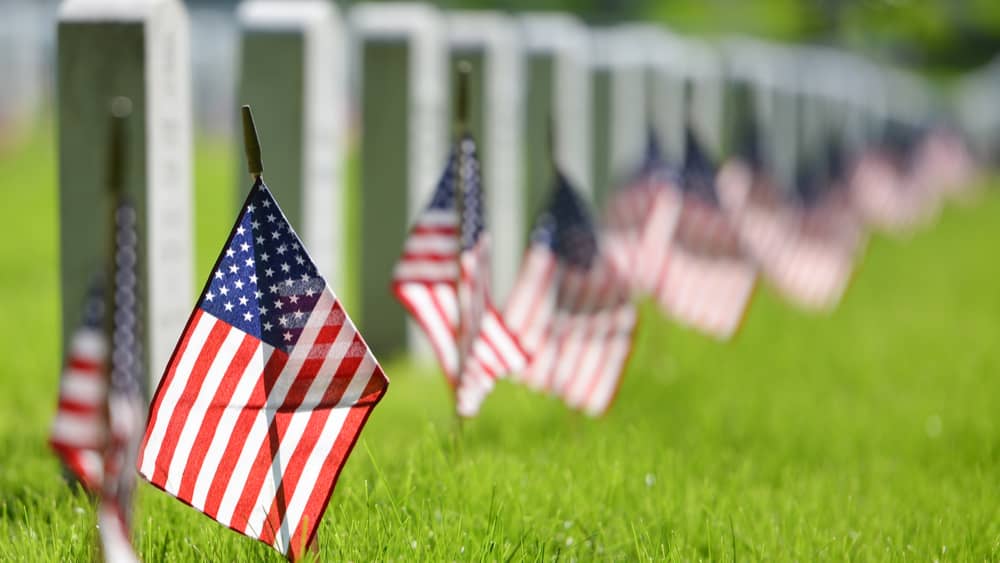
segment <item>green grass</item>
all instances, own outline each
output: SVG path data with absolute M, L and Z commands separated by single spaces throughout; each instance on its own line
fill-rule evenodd
M 976 207 L 947 209 L 937 227 L 903 243 L 875 236 L 849 295 L 833 315 L 819 318 L 794 311 L 765 288 L 757 293 L 744 330 L 734 343 L 719 344 L 673 325 L 645 307 L 633 360 L 614 409 L 603 419 L 591 420 L 569 413 L 555 401 L 503 383 L 478 417 L 457 437 L 443 378 L 394 359 L 386 364 L 392 384 L 345 469 L 319 532 L 323 560 L 777 560 L 1000 561 L 1000 267 L 995 244 L 1000 237 L 1000 193 L 988 193 Z M 2 374 L 0 381 L 0 560 L 85 561 L 95 557 L 93 502 L 63 485 L 58 464 L 44 443 L 55 404 L 59 368 L 55 174 L 51 136 L 46 135 L 0 160 L 5 215 L 0 246 Z M 145 561 L 275 561 L 281 558 L 266 546 L 228 531 L 148 486 L 140 490 L 134 534 Z M 198 152 L 198 271 L 203 277 L 231 223 L 227 150 L 202 142 Z

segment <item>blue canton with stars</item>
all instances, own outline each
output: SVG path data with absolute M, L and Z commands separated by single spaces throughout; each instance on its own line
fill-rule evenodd
M 326 283 L 265 184 L 259 179 L 253 187 L 215 270 L 199 303 L 199 308 L 279 349 L 289 351 L 297 341 L 309 316 L 326 287 Z
M 471 249 L 476 243 L 485 227 L 484 213 L 482 197 L 481 168 L 478 158 L 475 142 L 470 135 L 464 135 L 452 150 L 443 174 L 438 183 L 428 208 L 434 210 L 454 210 L 456 205 L 456 189 L 459 177 L 459 166 L 464 167 L 463 174 L 465 179 L 464 202 L 462 217 L 462 245 L 464 250 Z
M 593 262 L 598 251 L 596 230 L 586 204 L 563 175 L 557 173 L 556 184 L 549 205 L 537 220 L 531 236 L 533 243 L 548 245 L 564 264 L 581 268 L 589 268 Z

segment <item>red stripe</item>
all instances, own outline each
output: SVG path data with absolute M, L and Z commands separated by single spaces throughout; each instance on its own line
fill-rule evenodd
M 302 517 L 293 531 L 290 554 L 293 560 L 300 556 L 303 547 L 312 544 L 321 517 L 325 511 L 344 464 L 360 435 L 360 432 L 374 408 L 385 394 L 388 382 L 381 368 L 377 365 L 361 399 L 351 408 L 340 433 L 323 465 L 326 469 L 336 467 L 335 471 L 321 471 L 303 511 Z M 295 539 L 306 536 L 304 544 Z
M 457 260 L 457 253 L 450 253 L 446 254 L 430 252 L 404 252 L 400 260 L 400 265 L 416 262 L 431 262 L 437 264 L 447 262 L 452 262 Z
M 83 403 L 69 399 L 61 398 L 58 404 L 58 412 L 62 412 L 71 413 L 79 415 L 94 415 L 99 413 L 103 406 L 101 403 Z
M 294 377 L 286 395 L 269 422 L 267 444 L 262 444 L 252 464 L 230 522 L 230 526 L 238 530 L 244 530 L 251 512 L 256 509 L 255 503 L 264 482 L 272 468 L 272 462 L 277 454 L 291 418 L 304 399 L 309 388 L 317 376 L 328 354 L 330 347 L 344 326 L 345 316 L 336 301 L 328 312 L 306 357 Z M 267 389 L 267 396 L 271 396 L 275 380 Z M 303 353 L 297 345 L 293 354 Z
M 359 354 L 343 358 L 316 408 L 311 413 L 304 432 L 289 460 L 276 491 L 276 497 L 272 502 L 259 539 L 271 545 L 286 516 L 287 504 L 293 497 L 309 457 L 316 445 L 326 422 L 333 409 L 342 398 L 344 393 L 355 376 L 365 355 Z M 365 349 L 365 344 L 356 333 L 352 343 L 352 349 L 359 347 Z M 302 486 L 312 486 L 308 482 Z
M 92 360 L 77 355 L 73 355 L 68 359 L 67 368 L 73 370 L 83 375 L 94 376 L 102 376 L 104 371 L 104 362 Z
M 166 371 L 159 384 L 150 406 L 150 411 L 147 418 L 147 424 L 137 460 L 137 467 L 142 468 L 144 456 L 153 427 L 159 416 L 159 411 L 161 404 L 161 391 L 168 388 L 173 381 L 180 358 L 186 353 L 190 338 L 204 313 L 200 307 L 196 307 L 168 364 Z
M 225 452 L 215 473 L 206 499 L 204 512 L 215 519 L 227 486 L 251 428 L 257 415 L 266 405 L 269 392 L 288 360 L 288 356 L 282 349 L 274 349 L 247 403 L 247 407 L 242 410 L 232 431 L 231 437 L 226 446 Z
M 234 330 L 230 325 L 222 321 L 214 320 L 213 325 L 202 347 L 198 352 L 198 357 L 192 369 L 185 387 L 176 404 L 171 418 L 168 423 L 154 468 L 152 480 L 158 483 L 165 483 L 171 462 L 179 439 L 192 406 L 198 395 L 208 371 L 217 355 L 230 330 Z
M 398 283 L 393 286 L 394 293 L 399 301 L 401 302 L 422 329 L 426 335 L 432 334 L 428 320 L 428 316 L 424 314 L 424 310 L 417 307 L 415 303 L 411 301 L 409 297 L 404 294 L 402 290 L 402 285 L 408 285 L 416 282 L 408 282 L 405 284 Z M 454 390 L 455 386 L 455 374 L 451 373 L 445 368 L 446 362 L 445 350 L 442 348 L 443 344 L 434 338 L 428 338 L 436 355 L 444 373 L 450 389 Z M 444 326 L 450 326 L 447 317 L 441 316 Z M 416 285 L 432 286 L 434 284 L 422 283 Z M 453 338 L 452 345 L 457 346 Z M 449 332 L 453 335 L 453 329 Z
M 180 498 L 190 501 L 203 463 L 216 431 L 218 424 L 230 401 L 245 369 L 252 361 L 261 343 L 251 335 L 246 334 L 222 378 L 202 421 L 185 465 L 177 495 Z

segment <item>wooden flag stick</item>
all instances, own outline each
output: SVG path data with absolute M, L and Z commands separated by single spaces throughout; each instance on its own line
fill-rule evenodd
M 458 360 L 456 372 L 456 391 L 460 388 L 467 358 L 469 339 L 466 333 L 470 327 L 466 327 L 467 319 L 463 319 L 463 302 L 472 299 L 462 281 L 463 271 L 462 260 L 464 240 L 464 213 L 467 184 L 467 165 L 463 143 L 468 130 L 469 79 L 471 72 L 471 65 L 466 61 L 460 61 L 457 66 L 456 97 L 456 110 L 455 171 L 455 203 L 457 219 L 457 244 L 456 263 L 457 269 L 456 292 L 458 307 L 456 338 L 458 353 Z M 457 416 L 458 432 L 462 430 L 462 416 Z
M 244 143 L 244 147 L 247 163 L 249 173 L 254 181 L 258 180 L 262 177 L 263 169 L 261 154 L 261 147 L 253 119 L 252 113 L 249 105 L 243 105 L 241 109 Z

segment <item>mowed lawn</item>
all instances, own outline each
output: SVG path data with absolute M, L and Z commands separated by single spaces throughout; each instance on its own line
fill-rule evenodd
M 635 352 L 616 404 L 608 416 L 594 421 L 569 412 L 555 401 L 502 382 L 480 416 L 457 431 L 445 385 L 435 370 L 384 358 L 392 384 L 344 470 L 319 532 L 323 560 L 747 560 L 1000 561 L 1000 208 L 1000 194 L 993 191 L 971 207 L 949 206 L 936 227 L 903 242 L 875 236 L 845 301 L 831 316 L 811 316 L 792 309 L 765 287 L 758 290 L 742 334 L 732 343 L 718 343 L 671 324 L 652 307 L 644 307 Z M 87 561 L 96 556 L 93 501 L 63 484 L 58 463 L 45 444 L 60 370 L 56 174 L 51 135 L 42 135 L 28 146 L 0 156 L 4 216 L 0 242 L 0 347 L 0 561 Z M 140 490 L 135 527 L 136 544 L 145 561 L 279 561 L 272 549 L 227 530 L 147 485 Z M 237 166 L 221 144 L 201 143 L 198 154 L 197 203 L 199 285 L 232 222 L 231 175 Z

